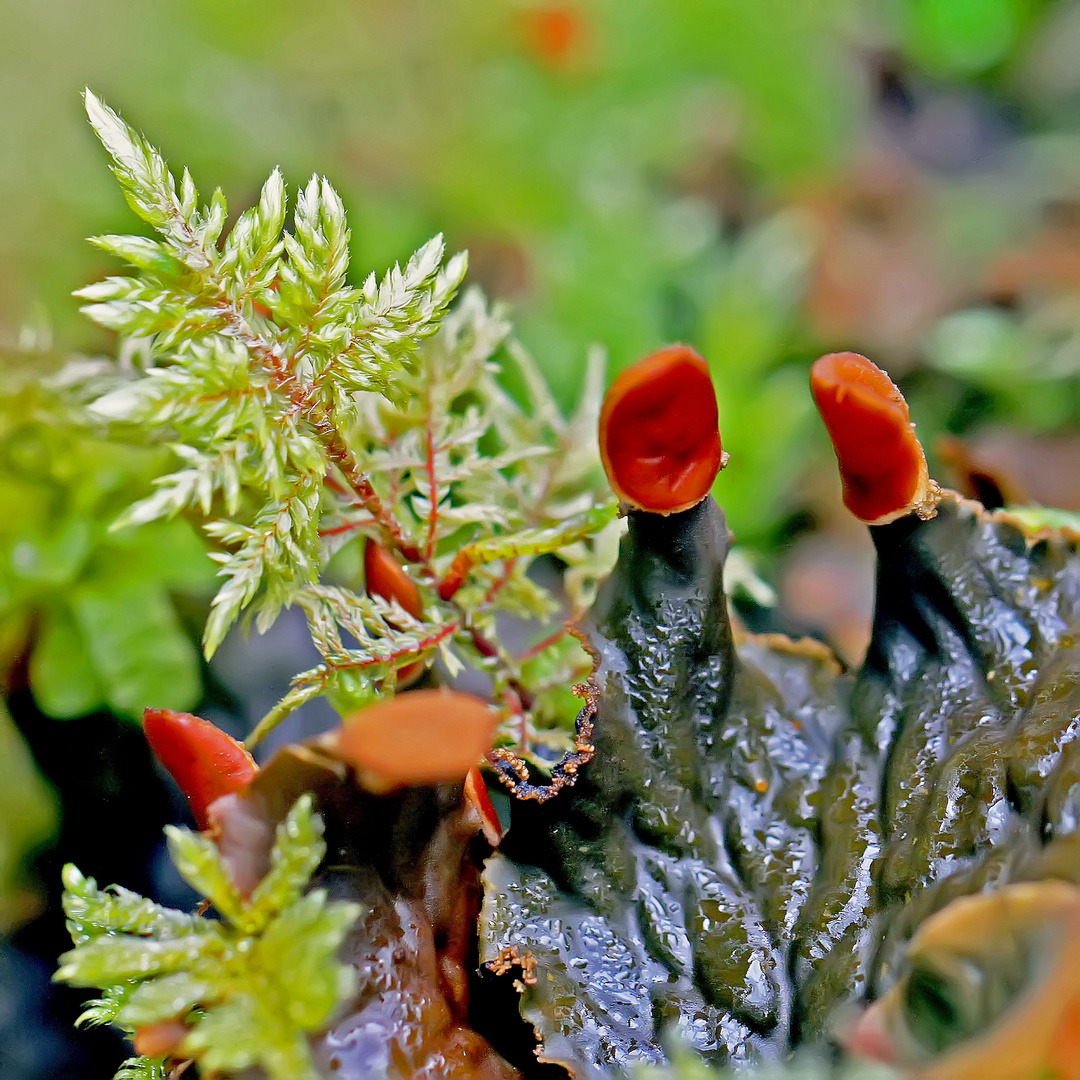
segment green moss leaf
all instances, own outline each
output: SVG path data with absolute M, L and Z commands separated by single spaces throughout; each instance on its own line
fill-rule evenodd
M 228 877 L 227 868 L 209 838 L 183 830 L 169 830 L 170 850 L 182 874 L 205 893 L 223 915 L 223 921 L 171 911 L 117 887 L 104 892 L 72 866 L 64 869 L 65 904 L 75 948 L 62 956 L 56 978 L 80 986 L 97 986 L 105 992 L 84 1014 L 87 1022 L 111 1022 L 126 1028 L 180 1017 L 191 1027 L 181 1052 L 196 1058 L 203 1073 L 238 1071 L 258 1065 L 274 1080 L 304 1080 L 318 1076 L 309 1054 L 307 1034 L 324 1026 L 336 1007 L 354 990 L 355 972 L 335 959 L 343 939 L 360 912 L 359 904 L 327 900 L 322 889 L 303 893 L 323 853 L 321 820 L 313 814 L 310 796 L 302 796 L 280 827 L 272 858 L 271 879 L 255 899 L 243 901 Z M 133 1075 L 155 1076 L 155 1063 L 141 1060 L 130 1067 L 147 1071 Z
M 114 934 L 97 938 L 61 955 L 56 978 L 73 985 L 87 987 L 112 985 L 127 981 L 174 973 L 202 956 L 222 954 L 225 944 L 220 933 L 208 932 L 169 940 L 150 940 L 142 937 Z
M 117 1014 L 116 1019 L 119 1024 L 133 1028 L 142 1025 L 159 1022 L 186 1015 L 188 1011 L 211 993 L 213 986 L 212 980 L 200 978 L 187 970 L 140 983 L 133 991 Z
M 217 847 L 208 835 L 168 825 L 165 830 L 171 857 L 181 875 L 194 888 L 211 901 L 220 914 L 235 925 L 246 925 L 243 901 L 233 881 L 231 873 Z
M 163 939 L 171 939 L 195 933 L 204 925 L 197 917 L 159 905 L 119 886 L 113 886 L 106 890 L 99 890 L 94 879 L 85 877 L 73 864 L 67 864 L 61 873 L 64 886 L 63 907 L 68 920 L 68 930 L 77 945 L 105 934 L 122 933 L 141 935 Z
M 270 870 L 253 892 L 246 910 L 246 917 L 254 928 L 261 929 L 273 914 L 284 909 L 295 902 L 325 854 L 321 819 L 311 812 L 311 802 L 308 796 L 297 803 L 276 830 L 276 842 L 272 852 Z
M 305 1030 L 313 1029 L 327 1016 L 338 1002 L 348 997 L 355 988 L 355 971 L 333 964 L 333 958 L 346 930 L 359 914 L 356 904 L 328 905 L 324 891 L 316 890 L 291 904 L 285 912 L 268 927 L 259 942 L 260 962 L 270 969 L 281 972 L 281 986 L 285 993 L 285 1008 L 295 1025 Z
M 151 1059 L 143 1057 L 135 1057 L 125 1061 L 114 1076 L 114 1080 L 168 1080 L 168 1070 L 163 1059 Z

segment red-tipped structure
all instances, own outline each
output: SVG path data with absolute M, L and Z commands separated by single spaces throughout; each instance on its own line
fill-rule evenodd
M 924 517 L 933 517 L 937 489 L 928 476 L 925 454 L 916 436 L 905 399 L 887 374 L 865 357 L 852 352 L 823 355 L 811 368 L 811 390 L 834 447 L 842 480 L 844 505 L 857 517 L 871 526 L 883 524 L 915 511 Z
M 418 619 L 422 616 L 422 602 L 417 586 L 390 554 L 374 540 L 368 539 L 365 548 L 365 575 L 367 591 L 371 595 L 380 597 L 390 602 L 397 601 L 406 612 Z
M 180 1019 L 175 1019 L 136 1027 L 132 1040 L 135 1051 L 140 1056 L 150 1058 L 172 1057 L 176 1055 L 189 1032 L 189 1028 Z
M 365 549 L 365 581 L 369 595 L 378 596 L 390 602 L 396 601 L 404 610 L 417 619 L 422 617 L 422 600 L 417 586 L 391 554 L 373 539 L 367 539 Z M 398 685 L 403 688 L 412 684 L 423 674 L 426 664 L 421 660 L 402 668 L 397 673 Z
M 185 796 L 200 829 L 208 827 L 207 809 L 217 798 L 244 789 L 256 775 L 257 767 L 253 759 L 240 743 L 208 721 L 187 713 L 180 713 L 165 709 L 146 709 L 142 723 L 148 742 L 155 755 L 172 776 Z
M 467 801 L 476 812 L 479 817 L 483 834 L 492 847 L 497 847 L 502 840 L 502 827 L 479 768 L 474 765 L 467 774 L 465 779 L 464 792 Z
M 498 716 L 483 700 L 467 694 L 443 689 L 413 691 L 365 708 L 349 717 L 334 739 L 335 751 L 355 767 L 362 782 L 372 791 L 388 791 L 400 786 L 430 784 L 463 778 L 491 746 Z
M 676 345 L 660 350 L 620 374 L 607 393 L 600 415 L 599 438 L 602 461 L 611 486 L 620 499 L 638 509 L 666 515 L 687 509 L 706 497 L 725 459 L 719 434 L 716 396 L 705 360 L 687 346 Z

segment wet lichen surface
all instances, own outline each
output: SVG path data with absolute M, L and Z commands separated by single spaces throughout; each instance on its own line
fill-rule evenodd
M 1080 758 L 1077 754 L 1080 568 L 1074 541 L 1057 535 L 1034 540 L 1008 519 L 946 493 L 932 521 L 911 515 L 872 529 L 879 554 L 878 604 L 868 660 L 857 674 L 842 674 L 828 651 L 812 643 L 749 637 L 733 643 L 721 580 L 728 530 L 711 499 L 675 516 L 633 513 L 618 565 L 593 608 L 589 633 L 600 655 L 596 757 L 574 789 L 543 805 L 518 803 L 502 850 L 486 864 L 480 959 L 512 946 L 535 959 L 535 984 L 523 987 L 522 1010 L 543 1041 L 540 1056 L 587 1077 L 622 1071 L 637 1061 L 661 1061 L 672 1033 L 712 1061 L 780 1058 L 799 1044 L 828 1042 L 838 1007 L 882 994 L 902 970 L 905 945 L 923 921 L 957 897 L 1019 881 L 1056 877 L 1080 883 Z

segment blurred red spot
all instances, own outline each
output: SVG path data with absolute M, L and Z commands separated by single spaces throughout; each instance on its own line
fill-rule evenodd
M 255 776 L 257 767 L 253 759 L 240 743 L 208 721 L 188 713 L 180 713 L 165 709 L 146 709 L 142 723 L 149 745 L 157 758 L 172 776 L 185 796 L 200 830 L 208 826 L 207 807 L 218 798 L 245 788 Z
M 823 356 L 812 366 L 811 391 L 833 444 L 843 485 L 844 503 L 855 516 L 868 523 L 878 523 L 913 509 L 926 496 L 927 474 L 924 454 L 913 429 L 906 401 L 884 371 L 859 354 L 847 352 Z
M 563 67 L 581 48 L 585 35 L 585 21 L 579 11 L 568 5 L 552 5 L 531 10 L 523 14 L 525 42 L 530 52 L 552 67 Z
M 687 346 L 677 345 L 661 350 L 622 372 L 607 392 L 600 415 L 599 434 L 601 457 L 611 486 L 620 499 L 640 509 L 666 514 L 688 509 L 706 497 L 723 462 L 715 393 L 705 360 Z
M 877 1008 L 871 1007 L 862 1013 L 843 1040 L 845 1049 L 851 1054 L 857 1057 L 888 1064 L 896 1061 L 897 1054 L 893 1039 L 887 1030 L 881 1010 Z

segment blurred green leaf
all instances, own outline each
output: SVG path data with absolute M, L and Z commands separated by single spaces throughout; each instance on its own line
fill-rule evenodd
M 68 606 L 59 601 L 41 612 L 37 635 L 37 641 L 30 660 L 30 680 L 36 703 L 45 714 L 57 718 L 69 718 L 88 714 L 104 704 L 104 695 L 90 659 L 83 637 Z
M 183 517 L 170 520 L 153 522 L 141 527 L 109 533 L 103 540 L 103 550 L 109 552 L 107 562 L 111 569 L 124 572 L 133 577 L 157 578 L 167 589 L 204 596 L 213 590 L 216 576 L 213 562 L 208 558 L 206 546 L 194 528 Z
M 151 579 L 110 578 L 82 583 L 72 594 L 71 601 L 75 619 L 85 641 L 95 669 L 103 685 L 108 704 L 116 713 L 138 720 L 146 707 L 166 707 L 181 711 L 194 709 L 201 693 L 200 664 L 196 649 L 181 627 L 163 585 Z
M 902 6 L 908 48 L 919 61 L 935 72 L 952 75 L 969 75 L 984 71 L 1004 58 L 1016 40 L 1022 21 L 1023 0 L 909 0 Z
M 67 585 L 75 580 L 89 552 L 91 540 L 91 525 L 86 519 L 70 518 L 49 534 L 29 534 L 15 540 L 10 555 L 12 570 L 17 577 L 34 584 L 54 587 Z
M 57 808 L 53 792 L 37 772 L 32 756 L 5 708 L 0 704 L 0 761 L 2 765 L 0 788 L 0 934 L 6 934 L 35 908 L 25 877 L 25 860 L 35 846 L 45 843 L 51 836 L 56 826 Z

